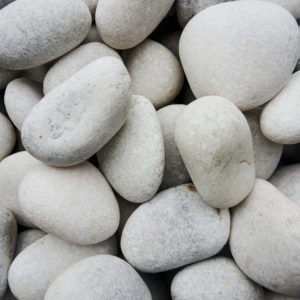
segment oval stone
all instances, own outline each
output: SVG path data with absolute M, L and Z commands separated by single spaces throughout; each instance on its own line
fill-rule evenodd
M 16 135 L 15 130 L 9 119 L 6 117 L 1 113 L 0 114 L 0 161 L 10 154 L 12 151 L 15 145 L 16 141 Z

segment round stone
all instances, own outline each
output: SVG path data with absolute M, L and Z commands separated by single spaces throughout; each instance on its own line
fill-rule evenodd
M 0 115 L 0 161 L 10 154 L 12 151 L 15 145 L 16 139 L 16 135 L 15 130 L 9 119 L 5 117 L 1 112 Z

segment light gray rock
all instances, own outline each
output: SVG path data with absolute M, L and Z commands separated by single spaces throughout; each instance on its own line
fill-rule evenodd
M 291 297 L 287 296 L 272 292 L 273 291 L 265 291 L 265 300 L 300 300 L 300 297 Z
M 34 106 L 43 98 L 43 94 L 42 85 L 35 81 L 25 78 L 19 78 L 10 82 L 7 86 L 4 97 L 5 105 L 6 109 L 11 121 L 12 121 L 20 132 L 22 127 L 23 122 Z
M 252 109 L 266 102 L 276 95 L 286 84 L 298 60 L 300 47 L 300 36 L 298 26 L 294 18 L 284 9 L 277 5 L 262 1 L 234 1 L 213 6 L 206 9 L 193 18 L 184 29 L 181 36 L 179 48 L 181 61 L 191 89 L 197 98 L 208 95 L 218 95 L 229 99 L 243 111 Z
M 19 71 L 7 70 L 0 67 L 0 90 L 4 89 L 9 82 L 14 79 L 19 75 Z
M 300 143 L 300 107 L 299 103 L 300 93 L 300 70 L 299 72 L 294 73 L 288 83 L 264 108 L 261 117 L 260 124 L 263 134 L 269 139 L 276 143 L 285 144 L 295 144 Z
M 170 295 L 169 288 L 166 283 L 162 274 L 156 274 L 142 273 L 140 272 L 139 274 L 142 278 L 148 287 L 152 296 L 152 300 L 169 300 L 171 299 Z
M 18 191 L 20 183 L 23 177 L 31 170 L 41 165 L 41 163 L 30 155 L 27 151 L 21 151 L 23 152 L 16 153 L 9 156 L 0 162 L 0 196 L 0 207 L 3 207 L 11 211 L 14 215 L 19 223 L 28 227 L 33 227 L 33 225 L 26 217 L 20 206 L 18 195 Z
M 165 165 L 163 177 L 161 187 L 163 189 L 176 186 L 182 184 L 187 183 L 191 181 L 190 177 L 182 159 L 174 139 L 174 133 L 176 121 L 178 117 L 182 114 L 185 107 L 184 105 L 170 105 L 161 109 L 157 112 L 159 119 L 163 135 L 165 148 Z
M 19 70 L 32 68 L 50 61 L 66 53 L 80 44 L 87 34 L 91 24 L 91 15 L 86 5 L 79 0 L 51 0 L 47 1 L 33 0 L 18 0 L 1 10 L 0 15 L 0 38 L 1 42 L 0 57 L 0 66 L 8 69 Z
M 44 90 L 45 94 L 49 93 L 52 90 L 59 85 L 67 80 L 81 69 L 90 63 L 102 57 L 108 56 L 112 56 L 120 59 L 119 54 L 114 50 L 102 43 L 95 42 L 82 45 L 79 47 L 73 50 L 58 60 L 49 70 L 45 77 L 44 82 Z
M 226 243 L 228 239 L 230 226 L 230 216 L 227 209 L 220 210 L 210 207 L 205 203 L 192 184 L 187 184 L 168 189 L 158 194 L 150 201 L 139 206 L 132 214 L 128 220 L 123 230 L 121 240 L 121 249 L 126 259 L 137 269 L 144 272 L 155 273 L 173 269 L 196 261 L 203 260 L 212 256 L 219 252 Z
M 11 153 L 15 145 L 16 139 L 16 135 L 15 130 L 9 119 L 6 117 L 1 113 L 0 114 L 0 161 L 2 160 Z
M 99 244 L 88 246 L 77 245 L 68 243 L 51 235 L 47 235 L 29 246 L 16 257 L 11 266 L 9 272 L 9 285 L 14 295 L 20 300 L 43 300 L 47 289 L 50 285 L 60 274 L 79 261 L 88 257 L 101 254 L 110 254 L 115 255 L 117 252 L 117 247 L 115 238 L 113 237 Z M 76 298 L 68 298 L 72 299 Z
M 43 83 L 45 77 L 48 71 L 50 66 L 52 63 L 50 62 L 33 68 L 27 69 L 22 72 L 22 77 L 28 78 L 29 79 L 34 80 L 40 83 Z
M 104 57 L 94 61 L 80 70 L 70 78 L 44 97 L 32 110 L 24 122 L 22 129 L 22 137 L 23 143 L 27 151 L 37 158 L 51 165 L 60 166 L 68 166 L 75 165 L 85 160 L 102 148 L 108 141 L 121 127 L 125 122 L 129 108 L 130 90 L 129 92 L 130 80 L 127 70 L 121 61 L 114 57 Z
M 164 46 L 154 41 L 148 39 L 134 48 L 123 52 L 122 57 L 130 75 L 132 82 L 132 94 L 144 96 L 150 100 L 157 109 L 171 102 L 175 98 L 182 88 L 184 77 L 182 68 L 176 57 Z
M 7 283 L 8 271 L 11 263 L 13 259 L 15 249 L 17 234 L 17 224 L 15 219 L 11 212 L 3 208 L 0 208 L 0 294 L 1 300 L 4 295 L 6 291 L 7 287 Z
M 170 32 L 163 36 L 159 39 L 159 43 L 160 43 L 170 50 L 176 57 L 177 59 L 181 59 L 179 57 L 179 40 L 182 32 L 180 31 L 176 31 L 174 32 Z
M 89 32 L 88 33 L 83 42 L 84 43 L 99 42 L 103 42 L 101 38 L 97 29 L 96 25 L 92 25 L 90 28 Z
M 250 278 L 261 285 L 275 292 L 295 297 L 300 296 L 299 276 L 300 272 L 300 259 L 298 254 L 300 246 L 300 213 L 299 206 L 285 196 L 270 183 L 261 179 L 257 179 L 254 188 L 248 197 L 240 205 L 233 209 L 231 230 L 230 237 L 230 244 L 231 252 L 235 261 L 241 270 Z
M 274 143 L 266 138 L 262 133 L 260 126 L 260 118 L 262 109 L 263 108 L 259 107 L 255 109 L 244 113 L 250 128 L 252 137 L 254 153 L 255 167 L 256 174 L 256 178 L 267 179 L 273 174 L 280 160 L 283 150 L 283 145 Z
M 17 243 L 16 247 L 15 256 L 16 256 L 26 248 L 30 245 L 32 244 L 39 239 L 45 236 L 46 234 L 46 233 L 38 229 L 28 229 L 18 234 Z
M 31 171 L 23 178 L 19 188 L 19 199 L 21 207 L 29 220 L 45 232 L 50 233 L 68 242 L 85 245 L 98 243 L 108 238 L 114 234 L 118 227 L 119 223 L 119 210 L 117 202 L 113 193 L 110 187 L 100 172 L 94 166 L 87 162 L 85 162 L 77 166 L 69 168 L 55 168 L 44 165 Z
M 126 49 L 134 47 L 139 44 L 150 35 L 150 34 L 157 26 L 167 14 L 175 0 L 163 0 L 165 1 L 157 0 L 101 0 L 97 7 L 95 21 L 101 37 L 105 43 L 114 48 L 119 49 Z
M 152 298 L 148 288 L 133 267 L 120 258 L 108 255 L 98 255 L 83 260 L 77 263 L 62 274 L 53 282 L 47 291 L 45 298 L 45 300 L 54 300 L 58 299 L 63 300 L 75 299 L 78 300 L 94 300 L 103 299 L 126 300 L 151 300 Z
M 95 18 L 95 14 L 98 2 L 98 0 L 82 0 L 88 7 L 89 8 L 93 21 Z
M 244 275 L 232 259 L 224 257 L 217 257 L 202 262 L 196 263 L 185 268 L 176 275 L 172 282 L 171 289 L 172 299 L 185 300 L 199 299 L 212 300 L 220 299 L 221 300 L 264 300 L 264 294 L 262 288 L 251 281 L 248 277 Z
M 222 208 L 226 208 L 234 206 L 243 200 L 249 193 L 253 186 L 255 178 L 255 172 L 253 150 L 251 134 L 247 121 L 243 115 L 232 102 L 224 98 L 216 96 L 208 96 L 196 100 L 188 105 L 177 119 L 174 138 L 177 146 L 189 173 L 199 193 L 206 203 L 214 207 Z
M 99 165 L 104 175 L 112 186 L 122 197 L 131 202 L 140 203 L 147 201 L 155 195 L 161 183 L 164 169 L 165 158 L 163 137 L 157 114 L 151 102 L 143 96 L 132 96 L 130 112 L 124 125 L 121 129 L 97 154 Z

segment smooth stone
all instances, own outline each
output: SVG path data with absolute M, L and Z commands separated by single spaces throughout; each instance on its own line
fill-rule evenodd
M 4 97 L 5 105 L 8 114 L 10 119 L 20 132 L 25 119 L 32 109 L 43 97 L 43 92 L 42 85 L 35 81 L 25 78 L 19 78 L 10 82 L 7 86 Z
M 179 42 L 182 31 L 176 31 L 174 32 L 170 32 L 163 36 L 159 39 L 159 43 L 160 43 L 170 50 L 176 57 L 179 61 Z
M 87 162 L 85 162 L 77 166 L 68 168 L 54 168 L 45 165 L 30 171 L 22 180 L 19 189 L 19 199 L 21 207 L 28 219 L 39 228 L 60 238 L 71 243 L 87 245 L 99 243 L 113 235 L 117 230 L 119 223 L 119 208 L 115 197 L 110 187 L 101 173 L 94 166 Z
M 44 97 L 32 110 L 26 119 L 22 128 L 22 137 L 23 143 L 27 151 L 40 160 L 48 164 L 56 166 L 70 166 L 75 165 L 89 158 L 104 146 L 117 132 L 125 122 L 129 108 L 130 90 L 130 78 L 126 69 L 122 62 L 118 59 L 114 57 L 102 57 L 86 66 L 79 71 Z
M 95 14 L 97 6 L 99 0 L 82 0 L 88 7 L 89 8 L 93 21 L 95 18 Z
M 83 42 L 84 43 L 101 42 L 103 42 L 100 36 L 97 28 L 96 25 L 92 25 L 90 28 L 89 32 L 88 33 Z
M 140 95 L 144 96 L 150 100 L 157 109 L 171 102 L 175 98 L 182 88 L 184 78 L 184 74 L 180 63 L 172 53 L 172 52 L 162 45 L 154 41 L 148 39 L 134 48 L 123 52 L 122 57 L 130 75 L 132 82 L 132 93 L 136 95 Z
M 294 73 L 288 83 L 264 108 L 261 117 L 260 124 L 263 134 L 269 139 L 276 143 L 283 144 L 295 144 L 300 143 L 300 107 L 299 103 L 300 93 L 300 70 L 299 72 Z
M 218 299 L 229 300 L 264 300 L 264 294 L 262 288 L 254 283 L 245 275 L 241 271 L 232 259 L 224 257 L 217 257 L 193 264 L 185 268 L 178 273 L 173 280 L 171 287 L 172 299 L 185 300 L 199 299 L 212 300 Z
M 7 5 L 13 2 L 14 1 L 16 0 L 0 0 L 0 9 L 1 9 Z
M 45 77 L 44 82 L 44 93 L 46 94 L 67 80 L 73 75 L 90 63 L 102 57 L 109 56 L 121 59 L 120 58 L 119 54 L 114 50 L 102 43 L 95 42 L 82 45 L 75 49 L 70 52 L 58 60 L 49 70 Z
M 226 243 L 228 239 L 230 228 L 230 216 L 227 209 L 220 210 L 209 206 L 205 203 L 192 184 L 187 184 L 171 188 L 159 193 L 150 201 L 139 206 L 132 214 L 128 220 L 123 230 L 121 240 L 121 246 L 122 252 L 128 262 L 142 272 L 155 273 L 169 270 L 211 257 L 219 252 Z
M 117 247 L 115 238 L 113 237 L 101 243 L 90 246 L 86 246 L 71 244 L 57 238 L 51 235 L 47 235 L 35 242 L 22 251 L 15 259 L 12 264 L 9 271 L 9 285 L 14 295 L 20 300 L 43 300 L 46 292 L 51 283 L 62 273 L 70 267 L 81 260 L 88 257 L 101 254 L 108 254 L 117 255 Z M 72 299 L 76 298 L 68 298 Z
M 300 259 L 298 254 L 300 246 L 300 213 L 299 206 L 285 196 L 269 182 L 257 178 L 254 188 L 248 197 L 240 205 L 233 209 L 230 239 L 230 244 L 231 252 L 235 261 L 241 270 L 250 278 L 259 284 L 275 292 L 291 296 L 300 296 L 299 276 L 300 272 Z
M 66 53 L 80 44 L 87 34 L 91 24 L 91 15 L 86 5 L 81 0 L 53 0 L 49 1 L 31 0 L 18 0 L 1 10 L 0 15 L 0 38 L 1 42 L 0 55 L 0 66 L 8 69 L 19 70 L 31 68 L 38 66 L 57 58 Z
M 251 132 L 253 145 L 255 166 L 256 178 L 267 179 L 273 174 L 280 160 L 283 150 L 283 145 L 274 143 L 265 137 L 262 132 L 260 128 L 260 118 L 262 109 L 263 108 L 259 107 L 255 109 L 244 113 L 250 128 Z
M 12 151 L 15 145 L 16 139 L 16 135 L 15 130 L 9 119 L 6 117 L 1 113 L 0 114 L 0 161 L 2 160 L 9 155 Z
M 175 0 L 163 0 L 165 1 L 157 0 L 102 0 L 98 3 L 95 20 L 97 27 L 101 37 L 106 44 L 116 49 L 128 49 L 136 46 L 149 36 L 150 34 L 164 18 L 167 14 Z
M 298 55 L 300 48 L 300 36 L 298 26 L 294 18 L 284 9 L 277 5 L 262 1 L 231 1 L 233 2 L 222 3 L 208 8 L 195 16 L 184 29 L 181 36 L 179 48 L 181 61 L 191 89 L 197 98 L 209 95 L 221 96 L 229 99 L 243 111 L 252 109 L 266 102 L 276 95 L 285 85 L 289 79 L 298 59 Z
M 216 96 L 208 96 L 196 100 L 189 104 L 177 119 L 175 130 L 175 141 L 188 171 L 199 193 L 206 203 L 214 207 L 223 208 L 228 208 L 236 205 L 244 199 L 250 192 L 253 186 L 255 178 L 255 169 L 251 133 L 247 122 L 244 116 L 232 102 L 224 98 Z
M 33 227 L 34 225 L 27 218 L 21 208 L 18 197 L 18 191 L 21 181 L 26 174 L 31 170 L 41 165 L 41 163 L 30 155 L 27 151 L 23 151 L 10 155 L 0 162 L 0 196 L 0 207 L 5 208 L 13 213 L 19 223 L 28 227 Z
M 16 242 L 17 234 L 17 224 L 15 219 L 12 213 L 7 210 L 3 208 L 0 208 L 0 297 L 2 298 L 6 291 L 7 287 L 7 283 L 8 271 L 11 263 L 13 259 Z
M 22 73 L 22 77 L 28 78 L 29 79 L 34 80 L 38 82 L 43 84 L 44 79 L 48 71 L 51 64 L 52 63 L 45 63 L 47 64 L 40 65 L 36 67 L 24 70 Z
M 16 256 L 26 248 L 30 245 L 32 244 L 39 239 L 45 236 L 46 234 L 46 233 L 38 229 L 28 229 L 18 234 L 17 243 L 15 252 L 15 256 Z
M 0 90 L 4 89 L 9 82 L 14 79 L 19 75 L 19 71 L 7 70 L 0 67 Z
M 117 193 L 127 200 L 136 203 L 141 203 L 147 201 L 155 195 L 161 183 L 164 169 L 165 158 L 163 137 L 158 117 L 156 112 L 151 102 L 143 96 L 132 96 L 130 112 L 124 125 L 120 130 L 101 150 L 97 155 L 100 168 L 106 178 Z
M 265 291 L 265 300 L 300 300 L 300 297 L 291 297 L 287 296 L 272 292 L 273 291 Z
M 184 112 L 185 105 L 170 105 L 161 109 L 157 112 L 159 119 L 163 135 L 164 140 L 165 152 L 165 165 L 162 182 L 161 184 L 161 188 L 164 189 L 186 183 L 191 182 L 191 180 L 180 154 L 174 139 L 174 133 L 176 121 L 179 116 Z
M 59 276 L 51 285 L 47 291 L 45 298 L 45 300 L 54 300 L 58 299 L 63 300 L 71 300 L 69 299 L 84 300 L 88 299 L 91 300 L 105 299 L 124 300 L 151 300 L 152 298 L 149 290 L 137 272 L 129 264 L 117 257 L 109 255 L 98 255 L 83 260 L 77 263 Z

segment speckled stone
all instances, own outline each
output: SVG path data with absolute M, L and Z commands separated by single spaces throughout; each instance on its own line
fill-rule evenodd
M 30 245 L 32 244 L 39 239 L 45 236 L 46 234 L 46 233 L 38 229 L 29 229 L 24 231 L 23 231 L 20 233 L 18 235 L 16 248 L 15 255 L 16 256 L 26 248 Z
M 254 188 L 248 197 L 240 205 L 233 209 L 231 230 L 230 237 L 230 244 L 231 252 L 235 261 L 241 270 L 250 278 L 261 285 L 275 292 L 292 296 L 300 296 L 299 276 L 300 272 L 300 258 L 298 254 L 300 246 L 300 213 L 299 206 L 285 196 L 269 182 L 257 178 Z
M 47 291 L 45 298 L 45 300 L 54 300 L 58 299 L 63 300 L 71 300 L 69 299 L 84 300 L 88 299 L 91 300 L 105 299 L 124 300 L 151 300 L 152 298 L 148 288 L 133 267 L 120 258 L 108 255 L 98 255 L 83 260 L 77 263 L 59 276 L 51 285 Z
M 137 269 L 144 272 L 155 273 L 169 270 L 211 257 L 220 251 L 226 243 L 228 239 L 230 226 L 230 216 L 227 209 L 221 210 L 213 208 L 207 205 L 196 191 L 192 184 L 178 186 L 159 193 L 150 201 L 139 206 L 132 214 L 128 220 L 123 230 L 121 240 L 121 249 L 126 259 Z
M 163 189 L 176 186 L 182 184 L 192 182 L 180 154 L 174 139 L 174 133 L 176 121 L 178 117 L 182 114 L 185 107 L 184 105 L 170 105 L 161 109 L 157 112 L 159 119 L 163 135 L 165 148 L 165 165 L 163 177 L 161 187 Z
M 300 297 L 291 297 L 287 296 L 272 292 L 273 291 L 265 291 L 265 300 L 300 300 Z
M 43 98 L 43 94 L 42 85 L 35 81 L 25 78 L 19 78 L 10 82 L 6 88 L 4 97 L 5 105 L 6 109 L 11 121 L 12 121 L 20 132 L 22 127 L 23 122 L 34 106 Z
M 0 114 L 0 161 L 2 160 L 11 153 L 15 145 L 16 139 L 16 135 L 15 130 L 9 119 L 6 117 L 1 113 Z
M 7 70 L 0 67 L 0 90 L 4 89 L 9 82 L 14 79 L 19 75 L 19 71 Z
M 119 49 L 126 49 L 134 47 L 139 44 L 150 35 L 151 32 L 153 31 L 166 15 L 174 2 L 174 0 L 163 0 L 165 1 L 157 0 L 101 0 L 97 7 L 95 20 L 101 37 L 105 43 L 114 48 Z
M 172 53 L 172 52 L 162 45 L 154 41 L 148 39 L 134 48 L 123 52 L 122 57 L 131 77 L 132 83 L 132 94 L 144 96 L 150 100 L 157 109 L 171 102 L 175 98 L 182 88 L 184 77 L 183 71 L 180 63 Z
M 59 85 L 67 80 L 81 69 L 90 63 L 102 57 L 109 56 L 115 57 L 120 59 L 119 54 L 114 50 L 102 43 L 93 42 L 83 45 L 73 50 L 58 60 L 49 70 L 45 77 L 44 82 L 44 90 L 45 94 L 49 93 L 52 90 Z
M 9 285 L 14 295 L 21 300 L 43 300 L 47 289 L 57 276 L 82 259 L 92 256 L 102 254 L 110 254 L 115 255 L 117 252 L 117 248 L 116 241 L 114 237 L 101 243 L 90 246 L 82 246 L 68 243 L 51 235 L 46 235 L 29 246 L 18 255 L 13 262 L 9 271 Z M 68 298 L 72 299 L 76 298 Z
M 252 137 L 254 153 L 255 167 L 256 174 L 256 178 L 267 179 L 272 175 L 276 168 L 280 160 L 283 150 L 283 145 L 274 143 L 266 138 L 262 133 L 260 126 L 260 117 L 262 109 L 263 108 L 259 107 L 255 109 L 244 113 L 250 128 Z
M 159 42 L 167 48 L 175 55 L 178 60 L 179 58 L 179 43 L 180 37 L 182 32 L 180 31 L 174 31 L 176 32 L 172 32 L 168 33 L 160 38 L 159 41 Z
M 193 92 L 197 98 L 208 95 L 215 95 L 224 97 L 229 99 L 243 111 L 252 109 L 268 101 L 282 89 L 289 79 L 299 57 L 300 43 L 300 36 L 298 26 L 294 18 L 284 9 L 277 5 L 262 1 L 234 1 L 223 3 L 207 8 L 192 19 L 185 28 L 181 36 L 179 48 L 181 61 L 189 83 Z
M 185 268 L 176 275 L 171 286 L 172 299 L 185 300 L 199 299 L 212 300 L 220 299 L 221 300 L 264 300 L 264 294 L 262 288 L 251 281 L 248 277 L 244 275 L 232 259 L 224 257 L 217 257 L 202 262 L 196 263 Z
M 89 32 L 88 33 L 83 42 L 84 43 L 99 42 L 103 42 L 101 38 L 97 29 L 96 25 L 92 25 L 90 28 Z
M 129 92 L 130 80 L 127 70 L 121 61 L 114 57 L 103 57 L 91 63 L 83 68 L 70 78 L 48 94 L 34 107 L 24 122 L 22 129 L 22 137 L 23 143 L 27 151 L 40 160 L 48 164 L 56 166 L 69 166 L 78 164 L 91 156 L 99 150 L 118 131 L 125 122 L 129 108 L 130 90 Z
M 232 102 L 224 98 L 216 96 L 208 96 L 196 100 L 188 105 L 177 119 L 175 130 L 175 141 L 192 180 L 201 196 L 209 205 L 220 208 L 226 208 L 234 206 L 243 200 L 250 192 L 254 184 L 255 176 L 254 158 L 251 134 L 247 121 L 243 115 Z
M 155 195 L 161 183 L 163 174 L 165 158 L 163 137 L 157 114 L 151 102 L 143 96 L 132 96 L 130 112 L 124 125 L 121 129 L 101 150 L 97 155 L 100 168 L 107 179 L 112 186 L 122 197 L 131 202 L 140 203 L 147 201 Z

